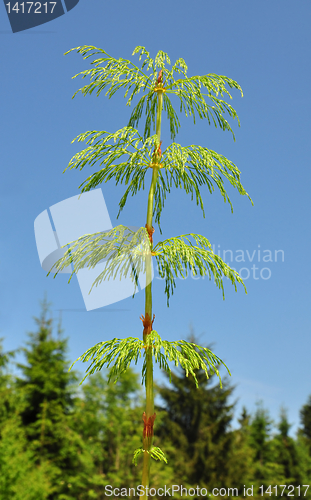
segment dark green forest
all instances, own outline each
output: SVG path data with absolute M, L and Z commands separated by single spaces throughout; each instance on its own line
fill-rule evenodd
M 139 460 L 137 466 L 132 463 L 133 451 L 141 446 L 143 423 L 142 419 L 144 395 L 139 374 L 130 369 L 115 383 L 107 384 L 107 372 L 99 372 L 89 377 L 79 386 L 84 374 L 68 369 L 72 361 L 67 359 L 67 341 L 59 324 L 55 333 L 47 302 L 43 300 L 41 318 L 35 318 L 36 332 L 28 334 L 26 346 L 12 352 L 3 352 L 3 338 L 0 344 L 0 500 L 84 500 L 127 497 L 131 488 L 137 488 L 141 480 L 141 464 Z M 153 461 L 151 471 L 152 485 L 155 489 L 180 485 L 189 490 L 187 494 L 174 491 L 174 498 L 203 498 L 202 491 L 205 498 L 311 498 L 311 402 L 311 394 L 300 411 L 300 426 L 295 439 L 289 436 L 290 426 L 285 409 L 280 410 L 279 421 L 274 424 L 262 402 L 258 402 L 256 411 L 251 415 L 245 407 L 238 419 L 239 429 L 231 428 L 236 404 L 228 404 L 234 394 L 234 387 L 225 377 L 220 390 L 217 377 L 211 376 L 207 381 L 204 372 L 196 372 L 200 384 L 197 390 L 191 375 L 187 378 L 184 371 L 175 369 L 171 384 L 156 385 L 157 399 L 155 429 L 155 446 L 160 446 L 168 458 L 168 464 Z M 15 363 L 16 352 L 23 352 L 24 363 Z M 11 373 L 13 364 L 18 368 L 18 376 Z M 150 498 L 162 498 L 151 490 Z M 113 495 L 112 488 L 120 488 L 119 493 Z M 173 496 L 172 489 L 162 495 Z M 196 342 L 193 333 L 188 340 Z

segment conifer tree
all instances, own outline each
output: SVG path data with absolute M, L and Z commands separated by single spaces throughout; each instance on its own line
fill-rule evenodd
M 280 411 L 280 419 L 278 425 L 278 432 L 274 438 L 275 450 L 274 461 L 283 467 L 282 474 L 284 478 L 284 484 L 290 484 L 296 486 L 303 484 L 303 478 L 301 473 L 299 459 L 296 442 L 289 436 L 289 432 L 291 425 L 288 420 L 286 409 L 282 407 Z
M 158 447 L 153 446 L 154 422 L 153 360 L 170 373 L 169 360 L 181 365 L 197 382 L 195 370 L 203 369 L 208 378 L 208 371 L 219 375 L 218 366 L 225 363 L 208 349 L 197 346 L 184 340 L 169 342 L 162 339 L 153 326 L 155 318 L 152 302 L 152 260 L 157 264 L 160 276 L 164 279 L 167 305 L 176 285 L 176 278 L 187 276 L 190 271 L 195 275 L 208 276 L 224 294 L 223 278 L 227 276 L 237 291 L 237 283 L 245 286 L 240 276 L 213 252 L 211 244 L 206 237 L 193 233 L 172 237 L 154 244 L 154 232 L 153 221 L 157 223 L 161 234 L 160 218 L 166 197 L 170 192 L 173 184 L 182 188 L 195 199 L 205 216 L 200 187 L 206 186 L 210 193 L 217 187 L 225 202 L 232 206 L 224 185 L 225 179 L 242 194 L 251 199 L 240 182 L 240 172 L 234 163 L 215 151 L 199 145 L 182 146 L 174 142 L 180 125 L 177 114 L 169 96 L 176 95 L 180 101 L 180 110 L 195 121 L 197 116 L 234 134 L 224 114 L 239 121 L 236 111 L 222 98 L 231 94 L 226 87 L 243 91 L 237 82 L 225 76 L 210 74 L 188 77 L 186 62 L 181 57 L 168 70 L 166 64 L 171 65 L 169 56 L 160 49 L 154 60 L 143 46 L 136 47 L 132 55 L 139 54 L 139 60 L 144 59 L 140 68 L 128 60 L 113 58 L 103 50 L 92 46 L 82 46 L 74 49 L 86 59 L 99 55 L 91 64 L 92 68 L 79 73 L 83 78 L 90 77 L 90 82 L 80 89 L 83 95 L 91 94 L 95 91 L 98 96 L 104 90 L 110 99 L 119 89 L 123 88 L 129 106 L 142 90 L 143 95 L 135 106 L 127 125 L 113 133 L 106 131 L 89 131 L 78 136 L 78 141 L 86 142 L 87 148 L 73 157 L 67 168 L 79 169 L 99 163 L 100 169 L 88 177 L 79 187 L 82 194 L 111 179 L 126 185 L 126 190 L 119 204 L 119 215 L 125 205 L 129 195 L 134 195 L 145 186 L 145 181 L 151 182 L 148 197 L 146 222 L 137 232 L 120 225 L 109 231 L 82 236 L 74 242 L 68 242 L 68 249 L 51 270 L 56 271 L 54 277 L 65 267 L 73 263 L 73 275 L 84 267 L 93 268 L 106 258 L 106 268 L 96 279 L 92 286 L 96 286 L 103 280 L 119 275 L 130 276 L 137 287 L 139 274 L 144 271 L 146 276 L 145 299 L 145 310 L 140 319 L 143 324 L 143 338 L 115 339 L 101 342 L 91 348 L 79 358 L 86 362 L 91 361 L 85 377 L 108 365 L 113 365 L 112 376 L 118 376 L 143 354 L 144 360 L 142 376 L 146 389 L 146 407 L 143 417 L 143 446 L 134 452 L 135 464 L 139 456 L 143 455 L 142 486 L 149 487 L 150 458 L 166 461 L 163 451 Z M 161 136 L 162 109 L 166 112 L 169 123 L 172 144 L 168 146 L 168 139 Z M 145 108 L 146 120 L 142 136 L 136 128 L 142 115 Z M 152 127 L 156 134 L 151 135 Z M 181 77 L 176 79 L 174 73 Z
M 299 465 L 299 472 L 302 479 L 301 484 L 307 484 L 311 485 L 311 460 L 310 445 L 307 439 L 303 433 L 301 429 L 298 429 L 295 442 Z M 310 492 L 311 487 L 310 486 L 305 496 L 307 499 L 311 499 L 311 490 Z
M 306 439 L 309 444 L 310 448 L 310 456 L 311 454 L 311 395 L 310 395 L 306 404 L 301 408 L 300 413 L 300 420 L 302 425 L 301 432 L 301 433 Z
M 48 500 L 55 490 L 52 483 L 53 469 L 47 462 L 36 464 L 36 457 L 34 451 L 29 448 L 25 430 L 26 430 L 21 421 L 20 415 L 16 412 L 5 420 L 1 425 L 0 438 L 0 500 Z
M 232 450 L 229 457 L 227 466 L 228 470 L 228 482 L 237 488 L 240 493 L 246 484 L 250 485 L 253 483 L 254 475 L 254 452 L 250 444 L 250 426 L 251 416 L 245 406 L 243 406 L 239 420 L 240 428 L 232 431 Z
M 233 444 L 233 436 L 230 430 L 230 426 L 233 416 L 234 404 L 229 404 L 228 400 L 234 389 L 225 378 L 222 390 L 218 385 L 213 384 L 215 375 L 207 379 L 203 370 L 196 370 L 195 373 L 199 386 L 198 390 L 192 375 L 186 376 L 185 370 L 179 370 L 179 373 L 172 373 L 171 379 L 172 385 L 159 387 L 159 393 L 166 406 L 157 408 L 157 410 L 165 410 L 166 414 L 157 430 L 162 442 L 171 441 L 173 453 L 171 457 L 178 475 L 175 479 L 179 479 L 181 484 L 198 485 L 211 491 L 213 487 L 219 487 L 234 486 L 230 482 L 228 466 Z M 196 337 L 192 334 L 188 340 L 196 345 Z
M 256 404 L 256 410 L 251 420 L 250 429 L 250 445 L 254 453 L 253 464 L 254 462 L 254 475 L 253 479 L 254 489 L 254 498 L 259 499 L 261 495 L 259 488 L 262 485 L 265 490 L 273 485 L 282 484 L 283 476 L 283 467 L 275 460 L 276 454 L 276 445 L 272 438 L 273 420 L 270 418 L 268 410 L 263 407 L 263 402 L 259 400 Z
M 297 434 L 296 445 L 300 467 L 300 472 L 303 478 L 303 484 L 311 484 L 311 395 L 310 395 L 305 405 L 301 408 L 300 413 L 300 420 L 301 426 L 298 430 Z M 311 491 L 307 491 L 307 498 L 311 498 Z M 311 487 L 308 489 L 311 490 Z
M 22 350 L 26 358 L 27 364 L 18 363 L 17 367 L 22 371 L 23 377 L 17 379 L 18 386 L 23 392 L 27 405 L 22 414 L 23 423 L 27 428 L 30 439 L 35 442 L 38 447 L 42 447 L 43 454 L 57 453 L 60 442 L 59 438 L 55 434 L 55 424 L 62 420 L 62 416 L 68 414 L 73 405 L 73 390 L 69 385 L 76 381 L 77 377 L 73 372 L 68 373 L 69 362 L 65 359 L 67 347 L 67 339 L 53 339 L 53 318 L 47 319 L 49 305 L 45 297 L 42 303 L 41 318 L 34 318 L 38 326 L 38 332 L 28 334 L 30 339 Z
M 101 472 L 105 478 L 105 484 L 115 485 L 114 487 L 124 488 L 135 487 L 139 482 L 139 478 L 137 472 L 137 468 L 132 463 L 131 450 L 139 445 L 141 437 L 139 425 L 133 426 L 134 423 L 138 424 L 141 417 L 142 409 L 142 405 L 138 375 L 129 368 L 114 384 L 112 379 L 108 385 L 102 377 L 97 378 L 86 388 L 85 393 L 86 397 L 85 401 L 87 413 L 90 414 L 89 401 L 90 396 L 92 396 L 94 410 L 92 411 L 93 417 L 100 425 L 98 428 L 98 434 L 102 435 L 101 440 L 101 450 L 104 458 L 101 462 Z M 133 404 L 132 396 L 135 396 L 135 401 L 137 406 Z M 122 415 L 127 415 L 126 419 L 122 418 Z M 96 388 L 100 388 L 95 393 Z M 97 376 L 102 374 L 98 373 Z
M 269 440 L 271 436 L 272 424 L 273 423 L 269 416 L 268 412 L 263 406 L 262 400 L 256 403 L 257 408 L 256 409 L 255 414 L 251 421 L 251 439 L 255 453 L 255 460 L 263 467 L 265 462 L 269 459 L 270 450 L 269 447 Z
M 70 426 L 79 436 L 83 444 L 83 461 L 84 467 L 73 471 L 76 475 L 73 480 L 76 487 L 76 494 L 79 499 L 84 500 L 91 498 L 104 498 L 103 490 L 105 486 L 110 485 L 117 487 L 135 487 L 139 482 L 136 468 L 131 462 L 131 456 L 128 451 L 139 444 L 140 440 L 138 429 L 131 430 L 131 424 L 139 421 L 142 411 L 142 405 L 137 407 L 133 405 L 132 397 L 135 397 L 135 402 L 139 404 L 138 375 L 130 369 L 118 379 L 117 384 L 107 384 L 101 372 L 94 374 L 82 388 L 82 392 L 75 399 L 75 406 L 70 419 Z M 121 419 L 122 414 L 127 414 L 128 419 Z
M 242 411 L 239 419 L 238 420 L 242 434 L 246 435 L 249 434 L 249 427 L 251 416 L 251 414 L 250 414 L 245 406 L 243 406 L 242 409 Z
M 23 399 L 23 408 L 20 413 L 23 426 L 25 430 L 29 448 L 34 454 L 36 461 L 36 465 L 50 464 L 50 475 L 45 479 L 51 481 L 54 490 L 49 496 L 49 500 L 53 500 L 57 495 L 64 500 L 70 500 L 75 493 L 75 489 L 79 490 L 79 485 L 75 483 L 78 474 L 85 466 L 83 459 L 84 446 L 80 437 L 70 426 L 70 418 L 74 405 L 74 394 L 76 390 L 77 375 L 73 372 L 68 373 L 69 362 L 66 360 L 67 340 L 61 337 L 62 330 L 59 324 L 58 329 L 58 339 L 53 338 L 53 319 L 48 317 L 49 305 L 45 297 L 42 303 L 42 310 L 40 318 L 34 318 L 38 326 L 38 331 L 29 333 L 29 339 L 27 346 L 20 349 L 24 352 L 27 364 L 17 363 L 17 367 L 22 371 L 22 377 L 17 377 L 16 386 Z
M 4 353 L 2 344 L 3 338 L 0 338 L 0 424 L 13 413 L 18 403 L 14 389 L 14 380 L 12 375 L 9 371 L 9 364 L 10 360 L 14 358 L 16 353 L 18 350 L 11 351 Z
M 37 468 L 34 453 L 29 449 L 24 426 L 23 428 L 20 413 L 23 407 L 22 399 L 15 386 L 15 380 L 9 369 L 9 363 L 19 349 L 4 353 L 2 346 L 2 339 L 0 339 L 0 500 L 45 500 L 53 490 L 53 488 L 48 478 L 49 477 L 50 469 L 46 463 Z

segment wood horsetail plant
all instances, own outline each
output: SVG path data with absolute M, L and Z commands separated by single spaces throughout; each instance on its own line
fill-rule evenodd
M 174 142 L 180 124 L 176 112 L 171 103 L 170 94 L 176 94 L 180 101 L 180 111 L 184 110 L 187 116 L 206 118 L 215 125 L 234 134 L 228 122 L 222 115 L 226 112 L 240 124 L 236 111 L 219 96 L 230 95 L 226 87 L 238 89 L 243 94 L 237 82 L 227 77 L 213 74 L 187 77 L 187 64 L 182 58 L 178 59 L 169 71 L 164 64 L 171 65 L 169 56 L 161 50 L 153 60 L 143 46 L 136 47 L 132 55 L 139 54 L 139 61 L 144 58 L 140 69 L 128 60 L 111 58 L 104 50 L 91 46 L 81 46 L 74 49 L 86 59 L 100 53 L 99 58 L 91 62 L 92 68 L 74 76 L 90 77 L 90 82 L 75 93 L 92 94 L 95 90 L 98 96 L 105 88 L 110 99 L 117 90 L 124 88 L 128 106 L 141 90 L 145 92 L 134 109 L 127 126 L 113 133 L 105 131 L 89 131 L 76 137 L 80 143 L 86 140 L 87 147 L 72 158 L 67 168 L 82 170 L 88 163 L 91 167 L 98 161 L 101 168 L 86 179 L 79 187 L 82 194 L 113 178 L 128 186 L 119 203 L 119 216 L 125 205 L 129 194 L 134 195 L 144 186 L 145 179 L 151 174 L 151 183 L 148 196 L 146 225 L 135 231 L 120 225 L 109 231 L 85 235 L 61 247 L 70 246 L 55 265 L 57 270 L 54 277 L 72 262 L 74 269 L 70 277 L 84 267 L 91 269 L 106 258 L 106 268 L 97 278 L 90 289 L 119 272 L 125 277 L 129 274 L 137 287 L 139 273 L 144 271 L 146 278 L 144 315 L 140 317 L 143 324 L 142 339 L 137 338 L 115 339 L 101 342 L 90 348 L 75 361 L 91 362 L 81 383 L 90 375 L 106 366 L 111 368 L 108 378 L 116 380 L 129 366 L 143 355 L 142 381 L 146 389 L 146 406 L 143 416 L 142 447 L 134 452 L 133 461 L 136 465 L 139 455 L 143 457 L 142 485 L 145 489 L 143 499 L 147 498 L 146 490 L 149 485 L 151 459 L 168 461 L 160 448 L 153 446 L 153 429 L 155 421 L 153 383 L 153 360 L 170 375 L 171 371 L 168 362 L 172 361 L 192 375 L 198 388 L 195 370 L 203 369 L 208 379 L 208 370 L 218 376 L 221 384 L 218 368 L 222 363 L 230 373 L 225 363 L 208 349 L 183 340 L 171 342 L 162 339 L 153 327 L 155 317 L 152 307 L 152 259 L 156 260 L 160 277 L 165 280 L 165 290 L 167 305 L 176 285 L 175 278 L 187 276 L 190 271 L 201 276 L 208 275 L 222 291 L 224 298 L 223 277 L 229 278 L 236 291 L 238 282 L 246 289 L 241 277 L 213 252 L 211 244 L 206 237 L 192 233 L 169 238 L 154 245 L 153 236 L 154 232 L 153 221 L 157 223 L 161 234 L 160 218 L 166 196 L 173 184 L 184 188 L 186 192 L 196 196 L 196 201 L 205 216 L 199 186 L 206 185 L 211 194 L 217 186 L 225 201 L 232 205 L 223 183 L 224 177 L 253 203 L 240 181 L 240 171 L 230 160 L 212 150 L 196 145 L 185 147 Z M 161 123 L 163 107 L 169 121 L 172 144 L 164 149 L 161 137 Z M 145 105 L 146 118 L 143 137 L 136 128 L 141 117 Z M 181 74 L 182 78 L 174 79 L 174 72 Z M 117 162 L 121 156 L 126 156 L 122 162 Z M 152 125 L 156 134 L 151 135 Z M 211 101 L 208 105 L 205 96 Z

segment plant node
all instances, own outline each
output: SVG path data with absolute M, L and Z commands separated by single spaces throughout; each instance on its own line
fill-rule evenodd
M 150 225 L 149 227 L 147 223 L 145 226 L 145 227 L 147 230 L 149 238 L 151 245 L 153 244 L 153 240 L 152 236 L 155 231 L 154 227 L 150 228 Z
M 148 313 L 146 313 L 146 317 L 143 316 L 143 314 L 140 318 L 143 323 L 144 328 L 143 335 L 147 335 L 151 333 L 153 324 L 155 317 L 155 313 L 153 316 L 152 322 Z
M 156 418 L 156 413 L 155 413 L 147 419 L 146 413 L 144 411 L 143 414 L 144 427 L 143 434 L 143 438 L 150 437 L 154 436 L 153 435 L 153 428 L 154 422 Z

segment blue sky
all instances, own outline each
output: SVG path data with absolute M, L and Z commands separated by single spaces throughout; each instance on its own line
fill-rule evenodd
M 80 0 L 79 4 L 64 16 L 33 29 L 13 34 L 2 5 L 0 22 L 1 64 L 1 163 L 0 206 L 1 213 L 0 262 L 0 331 L 5 351 L 19 347 L 27 341 L 27 332 L 37 329 L 32 316 L 40 316 L 40 303 L 46 291 L 56 326 L 61 308 L 64 335 L 69 337 L 68 359 L 73 360 L 97 342 L 115 337 L 142 336 L 142 324 L 139 318 L 144 312 L 144 292 L 102 309 L 86 312 L 76 277 L 68 284 L 68 275 L 47 276 L 40 265 L 34 234 L 34 220 L 46 208 L 80 193 L 78 186 L 95 170 L 87 167 L 82 171 L 63 171 L 74 154 L 83 148 L 70 142 L 79 134 L 88 130 L 106 130 L 113 132 L 127 124 L 132 108 L 127 107 L 121 91 L 111 98 L 79 95 L 70 99 L 83 82 L 70 77 L 90 66 L 79 54 L 62 55 L 70 49 L 82 45 L 101 47 L 113 57 L 129 59 L 138 65 L 138 56 L 130 56 L 137 45 L 145 46 L 153 58 L 159 50 L 167 51 L 172 62 L 181 57 L 187 62 L 189 76 L 213 73 L 229 76 L 242 86 L 244 97 L 235 89 L 230 103 L 237 111 L 242 127 L 231 121 L 236 137 L 235 143 L 231 134 L 209 126 L 207 120 L 194 121 L 179 114 L 181 126 L 176 142 L 182 145 L 197 144 L 213 150 L 233 161 L 242 172 L 242 183 L 254 201 L 254 206 L 226 184 L 234 209 L 233 215 L 218 192 L 202 191 L 206 217 L 186 193 L 175 189 L 167 199 L 162 215 L 163 237 L 155 227 L 154 241 L 191 232 L 205 235 L 221 254 L 228 249 L 226 261 L 246 278 L 247 296 L 240 285 L 237 292 L 225 279 L 225 302 L 220 291 L 207 279 L 179 280 L 168 309 L 162 281 L 155 279 L 153 283 L 153 309 L 156 316 L 154 327 L 163 338 L 170 340 L 186 339 L 191 326 L 202 344 L 213 344 L 213 350 L 231 368 L 231 384 L 235 384 L 234 399 L 238 398 L 236 417 L 244 404 L 251 412 L 260 398 L 277 422 L 281 404 L 287 408 L 293 434 L 299 423 L 299 411 L 311 392 L 310 361 L 310 226 L 310 123 L 311 99 L 309 95 L 311 34 L 310 30 L 311 6 L 309 1 L 250 1 L 220 2 L 132 1 Z M 117 222 L 118 204 L 125 188 L 111 182 L 101 185 L 112 224 L 145 226 L 147 190 L 131 198 Z M 163 116 L 162 149 L 171 143 L 168 126 Z M 160 371 L 156 371 L 155 377 L 161 381 Z M 245 261 L 238 261 L 243 252 Z

